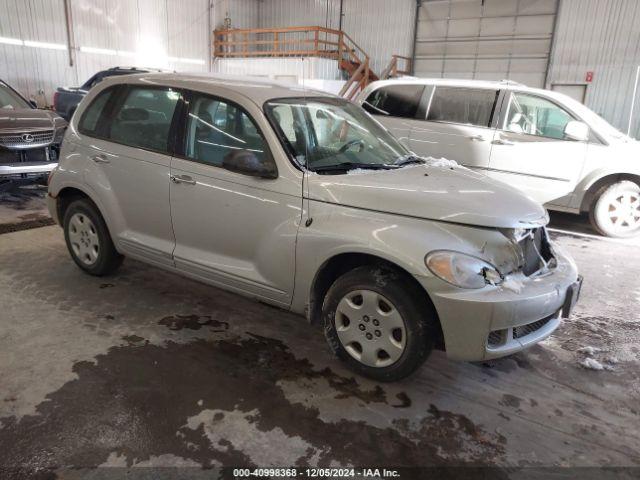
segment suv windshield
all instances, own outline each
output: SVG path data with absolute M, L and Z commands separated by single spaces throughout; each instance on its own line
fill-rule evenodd
M 16 93 L 8 86 L 4 83 L 0 81 L 0 109 L 18 109 L 33 108 L 25 100 Z
M 277 131 L 285 147 L 293 156 L 299 165 L 314 171 L 337 171 L 355 168 L 396 168 L 409 154 L 408 150 L 360 107 L 342 99 L 326 97 L 307 97 L 278 99 L 267 102 L 265 106 L 266 113 Z

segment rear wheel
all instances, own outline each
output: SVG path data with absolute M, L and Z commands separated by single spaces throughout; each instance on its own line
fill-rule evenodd
M 336 280 L 326 295 L 322 310 L 326 337 L 335 354 L 356 372 L 379 381 L 396 381 L 412 373 L 426 360 L 434 345 L 437 318 L 424 293 L 416 288 L 401 273 L 376 266 L 363 266 L 348 272 Z
M 634 182 L 626 180 L 602 187 L 596 194 L 589 213 L 592 226 L 602 235 L 621 238 L 634 236 L 640 234 L 640 187 Z
M 63 225 L 67 247 L 75 263 L 83 270 L 91 275 L 100 276 L 106 275 L 116 270 L 122 262 L 123 257 L 116 251 L 104 220 L 94 204 L 89 199 L 79 199 L 70 204 L 64 215 Z

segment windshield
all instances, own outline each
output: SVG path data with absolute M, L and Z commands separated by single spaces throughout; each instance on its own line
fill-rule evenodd
M 359 106 L 338 98 L 308 97 L 306 98 L 288 98 L 269 101 L 265 106 L 266 114 L 276 128 L 285 147 L 293 156 L 299 165 L 314 171 L 347 169 L 352 168 L 388 168 L 409 154 L 407 149 Z
M 21 97 L 12 90 L 12 89 L 2 82 L 0 82 L 0 109 L 16 109 L 31 108 L 31 106 Z

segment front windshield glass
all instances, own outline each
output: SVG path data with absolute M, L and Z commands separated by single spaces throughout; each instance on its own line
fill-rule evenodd
M 409 155 L 409 151 L 360 107 L 339 98 L 309 97 L 305 98 L 289 98 L 273 100 L 265 105 L 266 113 L 277 130 L 286 148 L 293 156 L 299 165 L 314 171 L 320 171 L 332 168 L 336 169 L 365 168 L 390 168 L 399 160 Z
M 4 83 L 0 82 L 0 109 L 15 109 L 32 108 L 29 104 Z

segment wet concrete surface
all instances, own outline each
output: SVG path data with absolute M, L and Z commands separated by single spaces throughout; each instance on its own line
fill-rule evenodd
M 379 384 L 353 375 L 331 356 L 321 331 L 299 317 L 128 259 L 111 278 L 92 278 L 80 272 L 67 255 L 60 228 L 54 226 L 0 235 L 0 467 L 7 469 L 3 478 L 19 478 L 35 472 L 54 474 L 70 468 L 158 466 L 205 467 L 225 465 L 400 466 L 640 466 L 640 284 L 636 281 L 640 265 L 636 240 L 622 242 L 555 232 L 555 240 L 573 255 L 585 277 L 583 295 L 574 315 L 551 338 L 523 353 L 486 364 L 456 363 L 436 351 L 416 375 L 395 384 Z M 492 478 L 509 478 L 507 470 L 494 472 Z
M 46 201 L 47 188 L 43 181 L 13 182 L 9 182 L 0 180 L 0 234 L 15 231 L 51 225 L 52 221 L 47 210 Z

